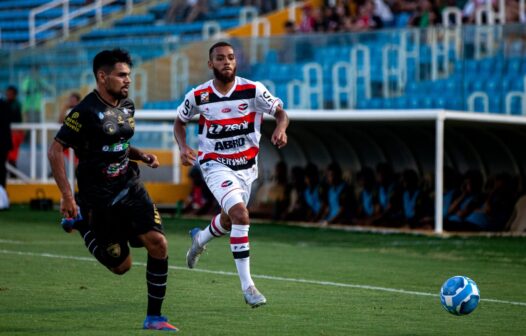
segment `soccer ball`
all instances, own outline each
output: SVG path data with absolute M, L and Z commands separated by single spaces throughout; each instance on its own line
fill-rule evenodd
M 469 314 L 475 310 L 480 300 L 480 296 L 478 288 L 475 282 L 470 278 L 463 276 L 454 276 L 447 280 L 442 286 L 440 293 L 440 298 L 443 308 L 453 315 L 465 315 Z

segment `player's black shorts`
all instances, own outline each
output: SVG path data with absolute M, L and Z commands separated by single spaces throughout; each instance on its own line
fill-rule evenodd
M 127 191 L 123 191 L 113 204 L 103 207 L 84 207 L 80 205 L 83 218 L 88 219 L 87 223 L 94 234 L 99 248 L 104 252 L 104 265 L 108 267 L 115 267 L 121 264 L 129 255 L 129 251 L 128 242 L 131 247 L 142 247 L 143 245 L 138 236 L 153 230 L 164 234 L 160 215 L 144 187 L 141 183 L 135 183 Z

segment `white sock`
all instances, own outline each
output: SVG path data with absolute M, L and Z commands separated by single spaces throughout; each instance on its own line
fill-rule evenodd
M 212 219 L 210 224 L 204 229 L 200 231 L 198 238 L 198 242 L 201 247 L 214 238 L 223 236 L 229 232 L 221 226 L 220 220 L 221 214 L 218 214 Z
M 248 239 L 249 225 L 244 225 L 232 224 L 232 229 L 230 235 L 230 239 L 231 251 L 232 251 L 240 279 L 241 283 L 241 287 L 244 292 L 248 287 L 255 285 L 251 277 L 250 270 L 249 243 Z

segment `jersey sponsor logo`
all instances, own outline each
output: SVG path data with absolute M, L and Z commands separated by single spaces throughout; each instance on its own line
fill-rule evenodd
M 78 118 L 78 112 L 74 112 L 72 115 L 69 115 L 65 118 L 64 123 L 67 127 L 74 131 L 78 133 L 82 127 L 82 125 L 79 121 L 79 120 L 73 118 L 73 116 L 76 113 Z
M 128 114 L 129 112 L 127 108 L 123 108 L 123 110 L 122 110 L 124 114 Z
M 188 116 L 190 112 L 190 102 L 187 98 L 184 103 L 184 107 L 183 108 L 182 113 L 184 116 Z
M 133 117 L 129 117 L 131 118 L 128 118 L 128 122 L 131 128 L 134 129 L 135 127 L 135 122 Z
M 104 113 L 102 112 L 98 112 L 98 116 L 101 121 L 104 117 Z
M 240 111 L 244 111 L 248 108 L 248 104 L 247 103 L 243 103 L 243 104 L 238 105 L 238 110 Z
M 225 180 L 227 181 L 223 181 L 221 184 L 221 187 L 224 188 L 225 188 L 232 185 L 234 183 L 230 180 Z
M 274 104 L 275 100 L 276 99 L 272 97 L 268 91 L 264 91 L 262 95 L 265 101 L 267 102 L 268 106 L 272 106 Z
M 215 147 L 214 149 L 215 151 L 232 149 L 242 147 L 245 145 L 245 138 L 239 138 L 237 139 L 221 141 L 215 143 Z
M 71 118 L 76 119 L 79 117 L 79 112 L 74 112 L 71 114 Z
M 107 152 L 117 152 L 126 150 L 129 146 L 129 142 L 125 142 L 123 143 L 117 143 L 110 145 L 106 145 L 102 147 L 102 151 Z
M 112 177 L 111 178 L 119 176 L 125 173 L 126 173 L 128 167 L 129 159 L 127 158 L 120 162 L 112 163 L 107 166 L 103 169 L 103 173 L 108 177 Z
M 231 109 L 229 108 L 224 108 L 220 111 L 223 113 L 227 113 L 231 112 Z
M 259 147 L 253 147 L 239 153 L 231 154 L 208 153 L 200 160 L 200 164 L 203 164 L 209 161 L 213 160 L 226 166 L 235 171 L 247 169 L 252 167 L 255 163 L 256 157 L 259 151 Z
M 256 113 L 252 113 L 244 117 L 227 119 L 213 120 L 203 120 L 202 122 L 207 125 L 207 132 L 206 137 L 210 139 L 218 139 L 242 135 L 246 135 L 254 132 L 254 122 Z

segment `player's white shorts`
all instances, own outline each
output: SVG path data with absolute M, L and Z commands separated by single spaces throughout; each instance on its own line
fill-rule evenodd
M 233 171 L 225 169 L 220 169 L 216 166 L 209 169 L 203 169 L 203 174 L 205 182 L 223 210 L 227 214 L 231 207 L 238 203 L 243 202 L 247 206 L 249 201 L 251 189 L 251 183 L 247 183 L 236 175 Z

